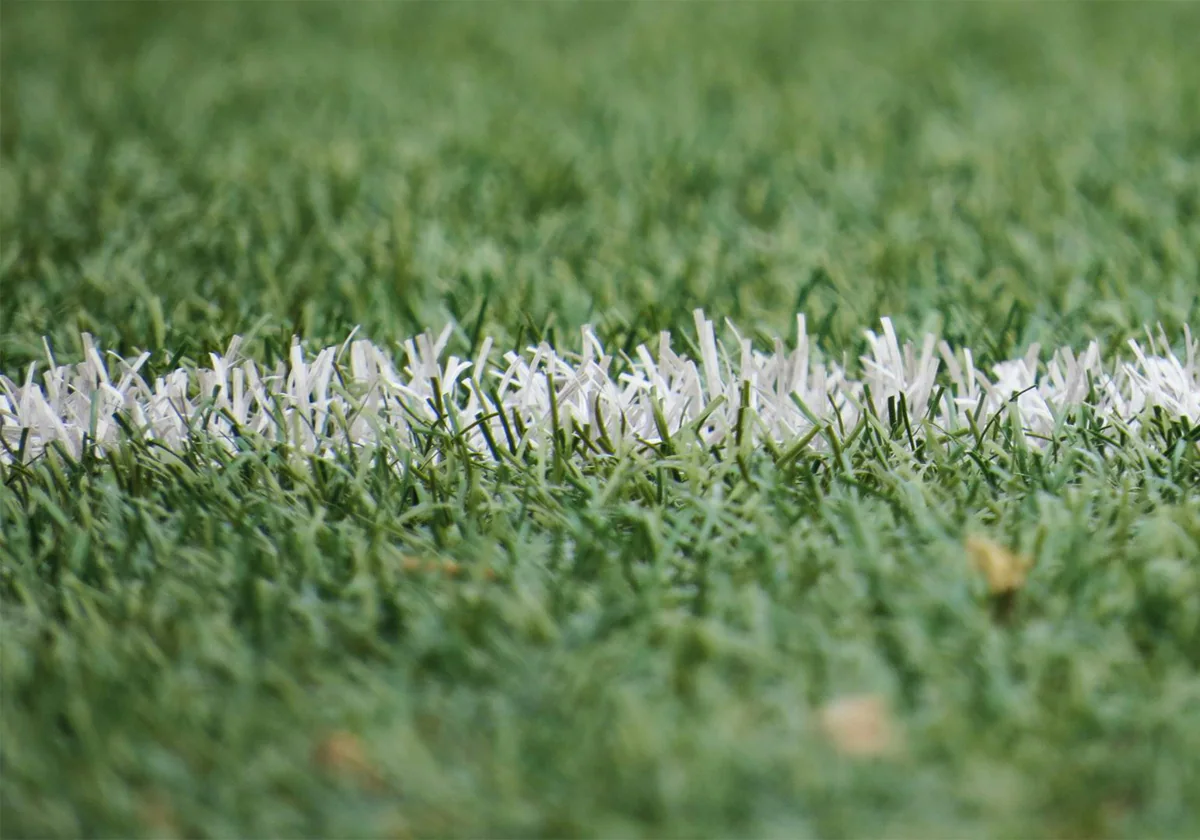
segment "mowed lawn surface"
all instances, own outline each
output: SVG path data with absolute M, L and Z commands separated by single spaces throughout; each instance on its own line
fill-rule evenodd
M 1080 415 L 1045 450 L 1029 447 L 1003 422 L 959 439 L 919 442 L 884 422 L 800 455 L 692 450 L 589 460 L 547 452 L 494 464 L 438 438 L 422 449 L 302 464 L 264 442 L 233 456 L 203 441 L 175 456 L 138 443 L 77 463 L 59 455 L 0 469 L 0 826 L 2 836 L 706 836 L 1179 837 L 1200 834 L 1200 464 L 1194 430 L 1166 421 L 1131 439 Z M 360 332 L 383 345 L 455 322 L 450 351 L 466 356 L 485 333 L 509 349 L 544 339 L 571 350 L 588 322 L 611 348 L 629 350 L 667 328 L 686 343 L 696 306 L 765 340 L 791 336 L 797 311 L 830 356 L 855 358 L 881 315 L 909 339 L 934 330 L 986 363 L 1100 339 L 1111 355 L 1158 322 L 1181 348 L 1183 326 L 1200 327 L 1200 65 L 1187 50 L 1200 21 L 1197 5 L 141 4 L 5 2 L 0 9 L 0 372 L 18 381 L 49 340 L 59 363 L 80 360 L 82 331 L 123 356 L 149 349 L 151 372 L 199 361 L 240 333 L 254 359 L 280 359 L 294 334 L 320 347 Z M 969 540 L 988 540 L 1031 561 L 1017 591 L 997 596 L 968 556 Z

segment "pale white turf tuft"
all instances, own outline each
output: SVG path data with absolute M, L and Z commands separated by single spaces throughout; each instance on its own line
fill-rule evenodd
M 1175 356 L 1164 336 L 1148 336 L 1145 346 L 1131 340 L 1127 359 L 1107 363 L 1095 341 L 1079 354 L 1061 348 L 1042 366 L 1037 345 L 1022 357 L 979 371 L 968 348 L 953 349 L 930 334 L 918 345 L 899 342 L 889 318 L 882 321 L 882 333 L 866 332 L 870 350 L 861 360 L 861 377 L 852 379 L 842 365 L 819 361 L 798 315 L 798 342 L 790 352 L 777 340 L 772 353 L 758 352 L 730 326 L 735 342 L 719 343 L 710 320 L 697 310 L 699 360 L 675 353 L 669 333 L 661 333 L 656 351 L 642 345 L 620 370 L 590 328 L 583 328 L 581 352 L 568 354 L 544 344 L 494 359 L 489 339 L 474 360 L 443 356 L 451 329 L 403 342 L 404 363 L 397 369 L 389 352 L 363 339 L 309 353 L 294 341 L 288 362 L 269 370 L 239 354 L 240 339 L 234 337 L 225 355 L 211 354 L 209 367 L 182 368 L 149 382 L 138 374 L 150 354 L 129 360 L 112 357 L 108 366 L 90 337 L 84 335 L 85 359 L 77 365 L 56 366 L 48 348 L 49 371 L 30 366 L 22 384 L 0 377 L 0 462 L 37 457 L 55 440 L 74 457 L 89 443 L 103 451 L 123 441 L 128 429 L 176 450 L 195 434 L 233 446 L 239 429 L 289 443 L 299 451 L 321 454 L 379 443 L 416 444 L 432 425 L 459 435 L 478 453 L 552 446 L 556 428 L 578 436 L 584 451 L 602 452 L 663 443 L 663 438 L 721 447 L 734 442 L 827 447 L 826 436 L 813 431 L 853 429 L 869 401 L 885 420 L 903 397 L 914 436 L 986 426 L 999 412 L 1035 446 L 1044 445 L 1081 408 L 1102 422 L 1136 433 L 1149 410 L 1157 406 L 1169 418 L 1200 426 L 1200 345 L 1185 328 L 1185 359 Z

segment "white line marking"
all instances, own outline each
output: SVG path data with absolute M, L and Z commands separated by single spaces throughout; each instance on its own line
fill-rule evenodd
M 1095 341 L 1080 354 L 1061 348 L 1041 367 L 1036 345 L 1023 358 L 996 364 L 987 375 L 975 367 L 969 348 L 953 349 L 929 335 L 918 345 L 899 342 L 890 319 L 882 320 L 882 334 L 866 332 L 870 351 L 861 358 L 861 377 L 852 379 L 838 363 L 816 361 L 802 315 L 798 317 L 798 342 L 790 352 L 778 340 L 772 353 L 757 352 L 743 339 L 733 348 L 716 340 L 712 322 L 696 311 L 700 360 L 675 353 L 668 333 L 661 334 L 656 353 L 642 346 L 615 379 L 609 371 L 616 366 L 589 327 L 582 330 L 582 353 L 561 352 L 544 343 L 494 360 L 489 340 L 474 361 L 442 356 L 450 333 L 423 335 L 403 343 L 404 364 L 397 368 L 388 352 L 362 338 L 307 354 L 295 341 L 287 361 L 270 370 L 242 356 L 235 337 L 224 355 L 210 354 L 210 367 L 181 368 L 149 382 L 139 374 L 149 354 L 126 360 L 115 357 L 107 368 L 92 338 L 84 336 L 84 361 L 75 365 L 51 365 L 43 374 L 32 364 L 21 385 L 0 375 L 0 462 L 10 463 L 23 442 L 26 461 L 40 455 L 53 440 L 78 458 L 87 438 L 102 451 L 125 439 L 118 416 L 139 433 L 176 450 L 194 433 L 233 445 L 237 428 L 287 442 L 302 452 L 324 454 L 388 440 L 410 445 L 422 437 L 419 429 L 442 422 L 446 431 L 464 430 L 469 447 L 483 455 L 496 446 L 552 447 L 554 428 L 569 430 L 600 450 L 661 443 L 663 423 L 669 436 L 713 446 L 730 446 L 740 433 L 745 446 L 769 439 L 783 447 L 804 437 L 818 423 L 849 430 L 858 422 L 868 398 L 883 421 L 902 396 L 915 435 L 983 427 L 1008 405 L 1031 446 L 1043 446 L 1067 415 L 1086 405 L 1097 419 L 1136 434 L 1148 409 L 1159 407 L 1168 418 L 1200 426 L 1200 345 L 1185 328 L 1185 359 L 1177 358 L 1164 335 L 1148 335 L 1145 345 L 1130 341 L 1131 360 L 1106 363 Z M 828 445 L 819 433 L 808 444 L 818 450 Z

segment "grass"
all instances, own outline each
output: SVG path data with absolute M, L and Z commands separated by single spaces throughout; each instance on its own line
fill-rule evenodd
M 1003 422 L 968 436 L 916 442 L 883 419 L 837 433 L 831 452 L 668 452 L 582 460 L 556 450 L 493 462 L 467 456 L 444 430 L 430 429 L 422 446 L 306 463 L 260 439 L 231 454 L 200 439 L 178 454 L 133 441 L 101 458 L 55 455 L 0 471 L 0 832 L 5 836 L 878 836 L 1181 837 L 1200 833 L 1200 654 L 1200 454 L 1187 427 L 1164 423 L 1131 440 L 1082 416 L 1044 450 L 1030 448 Z M 452 351 L 466 355 L 484 332 L 508 348 L 541 338 L 568 345 L 589 321 L 610 346 L 630 348 L 665 328 L 687 336 L 693 308 L 786 337 L 798 310 L 828 354 L 860 352 L 863 328 L 889 314 L 905 337 L 933 328 L 986 362 L 1096 338 L 1113 351 L 1149 323 L 1200 326 L 1200 69 L 1185 47 L 1200 18 L 1193 5 L 519 5 L 5 4 L 0 15 L 0 372 L 16 378 L 49 338 L 60 360 L 79 359 L 83 330 L 124 355 L 148 349 L 159 372 L 248 334 L 248 352 L 265 361 L 285 355 L 291 335 L 337 343 L 355 326 L 381 345 L 453 321 Z M 876 698 L 899 744 L 876 756 L 854 756 L 822 727 L 822 708 L 858 695 Z M 968 560 L 967 540 L 982 535 L 1034 561 L 1019 592 L 994 593 Z

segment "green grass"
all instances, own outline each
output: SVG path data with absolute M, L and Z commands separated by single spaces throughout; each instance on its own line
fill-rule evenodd
M 977 435 L 916 445 L 882 422 L 839 438 L 835 454 L 703 453 L 581 461 L 554 453 L 484 464 L 429 433 L 437 451 L 387 451 L 375 462 L 298 462 L 262 441 L 233 456 L 200 441 L 179 455 L 132 443 L 103 458 L 0 468 L 0 832 L 5 836 L 814 836 L 1179 837 L 1200 834 L 1200 614 L 1200 450 L 1169 426 L 1128 441 L 1084 419 L 1044 452 L 1026 448 L 1002 422 Z M 695 306 L 765 335 L 787 333 L 799 309 L 827 352 L 861 350 L 861 329 L 890 314 L 905 337 L 933 328 L 986 361 L 1098 337 L 1112 351 L 1148 323 L 1200 326 L 1200 66 L 1185 47 L 1200 24 L 1195 5 L 509 5 L 4 3 L 0 12 L 0 372 L 16 378 L 49 338 L 60 361 L 79 359 L 81 330 L 121 353 L 151 349 L 157 371 L 248 334 L 254 356 L 280 355 L 292 335 L 334 343 L 356 326 L 381 345 L 454 320 L 456 353 L 487 331 L 506 346 L 540 337 L 569 344 L 588 321 L 612 347 L 630 347 L 665 328 L 687 336 Z M 817 723 L 826 702 L 857 693 L 885 698 L 905 743 L 897 754 L 865 759 L 838 754 Z M 983 534 L 1035 558 L 1026 586 L 1007 604 L 990 596 L 963 549 L 968 535 Z M 336 761 L 321 750 L 333 733 L 357 737 L 364 755 Z

